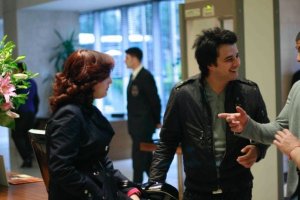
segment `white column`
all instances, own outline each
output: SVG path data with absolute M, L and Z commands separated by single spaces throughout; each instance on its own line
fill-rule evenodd
M 265 101 L 269 117 L 271 121 L 275 119 L 276 115 L 276 105 L 275 62 L 275 52 L 274 35 L 273 0 L 244 0 L 244 24 L 245 32 L 244 30 L 245 42 L 245 74 L 246 78 L 256 82 L 258 85 Z M 272 146 L 268 150 L 265 159 L 254 165 L 251 170 L 253 172 L 254 178 L 253 200 L 270 199 L 282 199 L 278 195 L 283 188 L 278 186 L 279 176 L 282 176 L 282 172 L 278 172 L 279 167 L 278 162 L 276 147 Z

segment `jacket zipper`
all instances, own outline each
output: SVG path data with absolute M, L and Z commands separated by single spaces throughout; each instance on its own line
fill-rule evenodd
M 218 187 L 214 189 L 219 190 L 220 188 L 220 181 L 219 183 L 220 175 L 220 171 L 218 166 L 216 165 L 215 150 L 214 140 L 212 128 L 212 113 L 209 103 L 207 101 L 206 95 L 206 91 L 204 87 L 203 86 L 204 96 L 204 100 L 207 108 L 207 112 L 209 121 L 209 127 L 208 127 L 211 137 L 212 144 L 211 142 L 213 157 L 215 165 L 216 172 L 217 178 L 217 182 L 216 187 Z M 226 150 L 225 151 L 226 153 Z M 221 163 L 220 164 L 221 166 Z

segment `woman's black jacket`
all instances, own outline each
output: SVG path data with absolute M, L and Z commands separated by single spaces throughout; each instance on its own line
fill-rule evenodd
M 108 169 L 112 170 L 117 181 L 129 180 L 121 174 L 118 170 L 114 170 L 112 162 L 107 156 L 109 144 L 114 134 L 114 132 L 109 122 L 96 107 L 85 108 L 72 104 L 61 107 L 57 112 L 55 112 L 47 124 L 46 132 L 47 144 L 47 150 L 50 176 L 49 191 L 49 200 L 87 200 L 102 199 L 104 192 L 100 184 L 95 183 L 88 174 L 92 173 L 99 162 Z M 128 188 L 123 190 L 126 192 Z

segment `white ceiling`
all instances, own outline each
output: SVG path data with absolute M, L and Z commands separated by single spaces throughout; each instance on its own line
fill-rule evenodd
M 143 2 L 148 1 L 150 0 L 55 0 L 50 2 L 28 7 L 25 9 L 42 10 L 56 10 L 63 11 L 61 10 L 68 11 L 76 11 L 83 12 L 92 10 L 96 10 L 114 7 L 117 6 L 129 4 Z

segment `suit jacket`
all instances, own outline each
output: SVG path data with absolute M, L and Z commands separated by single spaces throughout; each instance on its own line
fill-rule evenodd
M 17 94 L 27 94 L 28 92 L 28 96 L 24 104 L 20 105 L 20 106 L 18 109 L 18 113 L 22 113 L 29 112 L 36 114 L 37 114 L 38 110 L 39 100 L 37 88 L 37 85 L 34 79 L 29 79 L 30 87 L 26 89 L 19 89 L 17 90 Z M 32 120 L 34 120 L 33 118 Z
M 129 82 L 127 90 L 127 99 L 128 121 L 128 130 L 132 137 L 141 139 L 146 138 L 152 137 L 152 135 L 155 131 L 156 125 L 160 123 L 160 118 L 161 106 L 160 99 L 158 95 L 157 89 L 154 78 L 150 72 L 144 68 L 142 68 L 135 78 L 135 79 Z
M 118 170 L 113 170 L 112 162 L 107 156 L 108 150 L 108 146 L 114 134 L 114 132 L 110 124 L 107 120 L 96 107 L 85 108 L 72 104 L 61 107 L 57 112 L 55 112 L 47 124 L 46 132 L 47 144 L 46 142 L 50 177 L 49 190 L 49 200 L 61 200 L 102 199 L 103 195 L 103 188 L 95 183 L 88 175 L 93 169 L 96 163 L 100 161 L 106 168 L 114 171 L 115 178 L 120 181 L 127 180 Z

